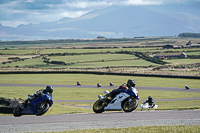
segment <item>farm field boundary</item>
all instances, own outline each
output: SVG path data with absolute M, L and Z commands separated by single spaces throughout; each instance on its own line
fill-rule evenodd
M 90 74 L 105 75 L 116 75 L 131 76 L 136 76 L 151 77 L 156 77 L 171 78 L 178 78 L 193 79 L 200 79 L 200 76 L 189 76 L 173 75 L 166 75 L 150 74 L 144 74 L 128 73 L 121 73 L 105 72 L 93 72 L 89 71 L 91 72 L 85 71 L 16 71 L 18 72 L 14 71 L 10 71 L 8 72 L 0 72 L 0 74 L 67 74 L 67 73 L 71 74 L 75 73 L 73 74 Z

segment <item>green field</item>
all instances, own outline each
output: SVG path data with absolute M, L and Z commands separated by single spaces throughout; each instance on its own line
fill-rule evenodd
M 43 62 L 42 58 L 36 58 L 34 59 L 33 59 L 22 61 L 10 63 L 8 63 L 0 66 L 3 67 L 9 67 L 7 66 L 11 67 L 15 67 L 17 66 L 21 67 L 30 66 L 35 67 L 39 66 L 39 67 L 47 64 Z
M 109 52 L 119 51 L 119 49 L 44 49 L 41 53 L 41 54 L 45 54 L 58 53 L 89 53 L 100 52 L 104 52 L 111 51 Z
M 53 69 L 56 71 L 71 71 L 69 70 L 86 71 L 89 69 L 90 71 L 107 72 L 139 73 L 152 74 L 175 75 L 200 76 L 199 70 L 200 56 L 199 57 L 200 48 L 189 48 L 185 47 L 181 49 L 162 49 L 162 46 L 170 42 L 176 45 L 186 46 L 185 44 L 189 41 L 188 38 L 179 38 L 169 37 L 165 38 L 159 37 L 157 38 L 133 39 L 132 41 L 126 40 L 126 42 L 121 41 L 117 42 L 105 42 L 99 43 L 98 41 L 93 43 L 89 42 L 66 43 L 66 40 L 60 41 L 55 41 L 56 43 L 52 43 L 53 41 L 45 41 L 39 42 L 25 42 L 30 44 L 30 46 L 24 42 L 24 47 L 25 48 L 21 49 L 21 44 L 16 44 L 15 49 L 10 49 L 6 48 L 0 50 L 0 70 L 5 71 L 11 71 L 17 69 L 17 71 L 29 70 L 40 71 L 49 71 Z M 164 60 L 160 61 L 156 59 L 152 58 L 154 54 L 171 53 L 171 54 L 185 52 L 189 57 L 185 59 L 176 59 Z M 11 57 L 16 57 L 21 59 L 18 62 L 8 59 Z M 187 64 L 185 72 L 180 71 L 184 68 L 180 67 Z M 194 43 L 198 43 L 199 39 L 192 39 Z M 36 47 L 40 44 L 36 43 L 41 43 L 41 47 Z M 173 68 L 165 65 L 173 65 Z M 7 42 L 11 45 L 13 42 Z M 176 72 L 174 72 L 174 68 L 176 68 Z M 18 41 L 13 43 L 19 43 Z M 159 69 L 156 68 L 159 66 Z
M 113 82 L 115 86 L 118 86 L 122 84 L 122 83 L 126 83 L 128 79 L 133 79 L 136 81 L 136 85 L 139 86 L 143 86 L 164 87 L 178 87 L 182 88 L 183 87 L 187 84 L 188 85 L 192 88 L 200 88 L 200 84 L 199 79 L 190 79 L 170 78 L 149 77 L 131 76 L 119 76 L 107 75 L 81 74 L 0 74 L 0 83 L 3 84 L 63 84 L 76 85 L 76 82 L 79 81 L 84 85 L 97 85 L 95 84 L 100 83 L 103 85 L 109 85 L 110 82 Z
M 166 60 L 166 62 L 170 62 L 172 64 L 190 64 L 200 62 L 200 59 L 173 59 L 169 60 Z
M 7 86 L 9 87 L 0 86 L 0 96 L 10 99 L 26 99 L 28 94 L 34 93 L 38 90 L 43 88 L 47 85 L 61 84 L 76 85 L 76 82 L 79 81 L 84 85 L 93 85 L 96 87 L 97 82 L 103 85 L 109 86 L 109 82 L 113 82 L 116 88 L 123 83 L 125 83 L 129 79 L 134 79 L 136 82 L 136 86 L 144 86 L 167 87 L 182 87 L 183 89 L 186 84 L 190 86 L 190 88 L 199 88 L 200 84 L 199 80 L 192 79 L 158 78 L 154 78 L 131 76 L 115 76 L 109 75 L 77 74 L 0 74 L 0 84 L 44 84 L 44 87 L 40 88 L 41 87 L 15 87 Z M 98 99 L 99 94 L 103 95 L 104 88 L 65 88 L 54 87 L 53 100 L 92 100 L 94 101 Z M 92 101 L 88 103 L 79 102 L 75 103 L 63 102 L 54 102 L 54 104 L 51 108 L 46 114 L 47 115 L 61 114 L 70 113 L 93 113 L 92 109 L 81 107 L 75 107 L 74 105 L 93 105 Z M 160 91 L 138 90 L 140 98 L 140 100 L 145 100 L 150 95 L 155 99 L 173 99 L 186 98 L 199 97 L 199 93 L 189 92 Z M 162 110 L 171 109 L 198 109 L 200 106 L 199 100 L 193 100 L 183 101 L 154 101 L 159 105 L 158 109 Z M 112 89 L 107 89 L 110 91 Z M 139 107 L 136 109 L 139 110 Z M 141 104 L 141 102 L 138 103 Z M 68 106 L 72 105 L 74 106 Z
M 110 66 L 108 67 L 123 66 L 131 66 L 135 67 L 148 66 L 155 66 L 158 64 L 153 63 L 143 60 L 136 60 L 134 59 L 138 58 L 133 55 L 129 55 L 111 54 L 94 54 L 90 55 L 83 55 L 65 56 L 55 56 L 49 57 L 50 59 L 50 61 L 63 61 L 66 63 L 72 63 L 68 65 L 51 64 L 47 65 L 42 58 L 43 57 L 27 60 L 18 62 L 8 63 L 0 66 L 1 67 L 17 67 L 15 66 L 22 67 L 30 67 L 49 68 L 72 68 L 76 67 L 81 68 L 88 68 L 101 67 L 105 67 Z
M 200 51 L 198 52 L 186 52 L 187 55 L 200 55 Z
M 12 50 L 0 50 L 0 54 L 2 54 L 7 55 L 5 54 L 11 55 L 15 55 L 28 54 L 36 54 L 41 50 L 39 49 L 16 49 Z
M 120 60 L 133 59 L 131 60 L 138 58 L 133 55 L 129 55 L 115 54 L 93 54 L 91 55 L 81 55 L 65 56 L 54 56 L 50 57 L 49 56 L 50 60 L 57 61 L 65 61 L 66 63 L 70 62 L 68 63 L 73 62 L 81 62 L 94 61 L 98 61 L 100 62 L 105 61 L 116 60 Z
M 168 44 L 185 46 L 190 40 L 194 43 L 199 43 L 200 39 L 188 38 L 166 37 L 156 37 L 154 38 L 145 38 L 120 41 L 109 42 L 96 40 L 86 42 L 83 40 L 82 42 L 77 41 L 69 43 L 65 40 L 54 41 L 48 40 L 48 41 L 4 42 L 5 45 L 0 45 L 0 71 L 77 71 L 113 72 L 124 73 L 155 74 L 170 75 L 200 76 L 199 67 L 200 60 L 199 57 L 200 48 L 167 49 L 162 49 L 162 46 Z M 184 88 L 185 85 L 188 85 L 192 88 L 200 88 L 200 83 L 198 79 L 161 78 L 156 77 L 122 76 L 83 74 L 0 74 L 0 84 L 44 84 L 44 86 L 58 84 L 75 85 L 78 80 L 84 85 L 92 85 L 96 86 L 97 82 L 108 86 L 110 82 L 113 82 L 116 87 L 127 82 L 128 79 L 134 79 L 136 82 L 136 86 L 168 87 L 175 87 Z M 104 88 L 98 89 L 94 89 L 86 88 L 82 89 L 72 88 L 54 88 L 54 100 L 96 100 L 98 95 L 103 93 Z M 151 94 L 155 99 L 173 99 L 182 98 L 199 97 L 198 93 L 156 91 L 138 90 L 141 99 L 144 100 Z M 77 107 L 73 107 L 68 105 L 91 105 L 94 103 L 54 103 L 53 107 L 48 111 L 47 115 L 67 113 L 91 113 L 92 109 Z M 33 93 L 42 88 L 24 87 L 9 87 L 0 87 L 0 96 L 7 98 L 18 98 L 26 99 L 27 95 Z M 195 109 L 200 107 L 198 100 L 191 100 L 189 101 L 158 101 L 159 109 Z M 161 60 L 169 64 L 161 65 L 156 59 L 152 59 L 153 54 L 172 53 L 180 53 L 184 52 L 188 55 L 193 55 L 192 59 L 189 57 L 185 59 L 181 59 Z M 18 62 L 9 58 L 11 57 L 18 57 Z M 53 64 L 52 61 L 57 62 L 63 62 L 66 64 Z M 44 57 L 49 58 L 49 62 L 43 59 Z M 187 64 L 187 68 L 180 67 Z M 138 51 L 140 55 L 137 55 Z
M 0 58 L 0 63 L 9 61 L 13 61 L 12 60 L 8 58 L 13 58 L 17 57 L 21 59 L 31 59 L 37 56 L 38 55 L 15 55 L 17 56 L 13 55 L 1 55 Z
M 38 54 L 40 51 L 40 54 L 44 54 L 59 53 L 71 53 L 69 54 L 76 53 L 102 53 L 109 52 L 126 51 L 138 51 L 143 52 L 158 53 L 162 53 L 173 52 L 177 53 L 184 52 L 189 55 L 199 55 L 200 48 L 193 48 L 175 49 L 162 49 L 162 47 L 146 47 L 142 48 L 113 48 L 95 49 L 79 49 L 81 48 L 75 49 L 77 48 L 73 49 L 59 48 L 60 49 L 55 48 L 47 49 L 16 49 L 10 50 L 12 49 L 4 50 L 0 50 L 0 54 L 2 54 L 7 55 L 5 54 L 12 55 L 30 54 Z
M 154 50 L 161 49 L 161 47 L 148 47 L 146 48 L 108 48 L 100 49 L 102 48 L 98 49 L 75 49 L 77 48 L 73 49 L 72 48 L 70 49 L 54 49 L 56 48 L 52 49 L 45 49 L 41 51 L 41 54 L 45 54 L 58 53 L 95 53 L 99 52 L 103 53 L 108 52 L 126 51 L 144 51 L 142 52 Z
M 121 67 L 125 66 L 123 67 L 130 66 L 135 67 L 139 67 L 143 66 L 142 67 L 154 65 L 154 66 L 158 65 L 156 64 L 142 60 L 126 60 L 124 61 L 110 61 L 98 62 L 86 63 L 82 63 L 72 64 L 67 67 L 75 68 L 73 67 L 77 68 L 75 67 L 82 68 L 89 68 L 104 67 L 117 67 L 121 66 Z

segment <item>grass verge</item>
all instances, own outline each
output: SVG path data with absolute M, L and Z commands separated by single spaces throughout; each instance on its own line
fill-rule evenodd
M 200 84 L 199 79 L 189 79 L 171 78 L 151 77 L 130 76 L 122 76 L 104 75 L 84 74 L 0 74 L 0 84 L 50 84 L 61 84 L 76 85 L 76 82 L 79 81 L 84 85 L 95 85 L 95 87 L 97 83 L 101 83 L 101 85 L 109 85 L 110 82 L 113 82 L 115 86 L 119 86 L 120 85 L 127 82 L 128 79 L 134 79 L 136 82 L 136 86 L 143 86 L 164 87 L 183 87 L 183 89 L 186 84 L 192 88 L 199 88 Z
M 175 125 L 173 126 L 143 126 L 127 128 L 117 128 L 101 129 L 88 129 L 80 130 L 68 131 L 56 132 L 59 133 L 199 133 L 200 131 L 200 125 Z

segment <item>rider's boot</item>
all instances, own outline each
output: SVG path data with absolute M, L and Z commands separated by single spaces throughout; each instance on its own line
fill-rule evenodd
M 26 108 L 28 101 L 29 100 L 25 100 L 23 103 L 19 104 L 19 107 L 22 109 Z

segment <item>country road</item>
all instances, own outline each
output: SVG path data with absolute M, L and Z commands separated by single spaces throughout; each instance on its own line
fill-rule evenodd
M 137 86 L 136 88 L 139 90 L 150 90 L 165 91 L 174 91 L 189 92 L 196 92 L 200 93 L 200 88 L 194 88 L 188 89 L 186 90 L 183 85 L 183 88 L 167 87 L 147 87 Z M 94 88 L 110 89 L 115 89 L 119 86 L 107 86 L 103 85 L 100 87 L 95 86 L 97 85 L 83 85 L 79 86 L 75 85 L 65 85 L 53 84 L 49 84 L 55 88 L 58 87 L 73 88 L 92 88 L 96 89 Z M 24 87 L 40 87 L 44 88 L 47 84 L 0 84 L 0 86 L 9 86 Z

